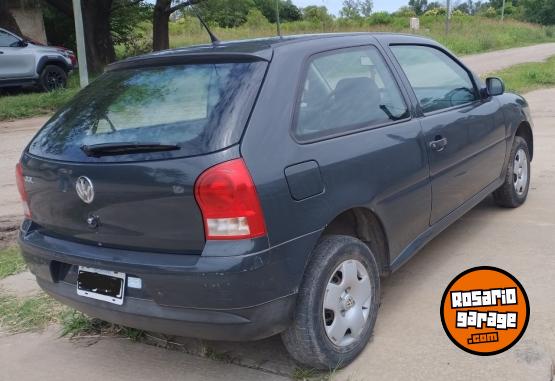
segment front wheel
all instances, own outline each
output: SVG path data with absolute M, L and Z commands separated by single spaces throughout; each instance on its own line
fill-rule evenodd
M 282 333 L 282 341 L 293 358 L 300 363 L 313 368 L 327 370 L 346 366 L 356 358 L 365 347 L 371 335 L 376 320 L 380 295 L 379 269 L 371 251 L 363 242 L 351 236 L 331 235 L 323 238 L 316 247 L 306 271 L 299 293 L 292 326 Z
M 54 65 L 47 65 L 43 70 L 40 76 L 40 87 L 45 91 L 52 91 L 58 89 L 67 87 L 67 74 L 61 67 Z
M 530 158 L 529 149 L 526 140 L 519 136 L 516 136 L 513 143 L 505 176 L 505 180 L 502 186 L 496 190 L 493 194 L 494 199 L 499 206 L 510 208 L 515 208 L 523 204 L 526 200 L 529 188 L 530 180 Z

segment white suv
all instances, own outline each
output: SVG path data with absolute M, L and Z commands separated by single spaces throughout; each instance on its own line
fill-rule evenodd
M 46 91 L 50 91 L 62 87 L 66 87 L 68 74 L 73 70 L 73 65 L 70 56 L 71 52 L 67 50 L 59 48 L 38 45 L 30 42 L 4 29 L 0 29 L 0 87 L 15 87 L 32 85 L 37 86 Z

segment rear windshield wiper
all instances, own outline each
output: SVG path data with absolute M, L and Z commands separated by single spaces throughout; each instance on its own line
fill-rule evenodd
M 154 143 L 119 142 L 121 143 L 105 143 L 80 146 L 87 156 L 96 157 L 114 155 L 120 155 L 132 153 L 145 153 L 152 152 L 171 151 L 181 149 L 177 145 Z

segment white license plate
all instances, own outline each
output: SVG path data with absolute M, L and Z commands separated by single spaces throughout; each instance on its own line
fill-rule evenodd
M 77 285 L 77 294 L 81 296 L 104 301 L 118 305 L 122 305 L 123 304 L 126 281 L 126 274 L 124 273 L 79 266 L 78 270 Z

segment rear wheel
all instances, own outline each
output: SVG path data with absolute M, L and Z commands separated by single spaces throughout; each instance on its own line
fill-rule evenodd
M 40 78 L 40 84 L 41 88 L 45 91 L 52 91 L 58 89 L 67 87 L 67 74 L 61 67 L 54 65 L 47 65 L 41 73 Z
M 358 239 L 349 236 L 333 235 L 324 237 L 315 249 L 305 274 L 298 298 L 292 326 L 282 334 L 282 339 L 287 349 L 294 359 L 304 365 L 319 369 L 333 369 L 348 365 L 363 350 L 371 335 L 376 320 L 379 303 L 380 291 L 379 270 L 375 259 L 368 246 Z
M 526 200 L 529 188 L 530 178 L 530 160 L 529 149 L 525 139 L 517 135 L 513 142 L 504 182 L 502 186 L 496 190 L 493 194 L 494 199 L 499 206 L 510 208 L 515 208 L 523 204 Z

